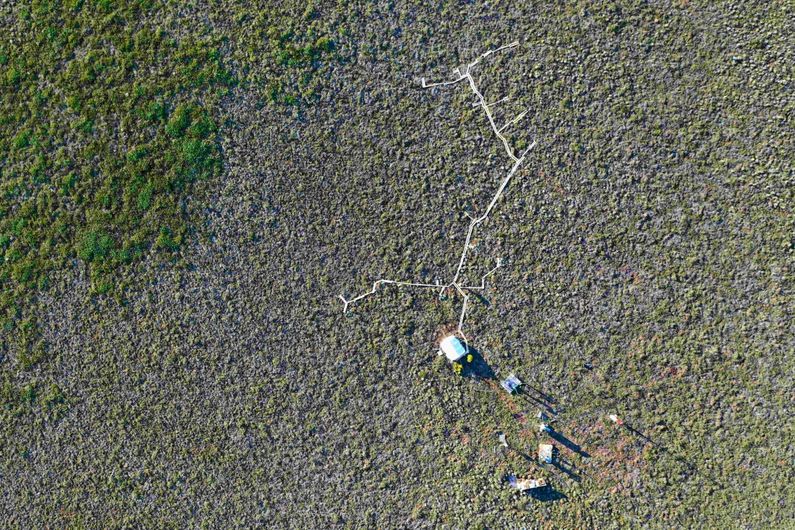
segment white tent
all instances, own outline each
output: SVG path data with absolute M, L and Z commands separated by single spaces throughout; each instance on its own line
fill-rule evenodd
M 440 353 L 443 353 L 449 361 L 456 361 L 467 355 L 467 349 L 455 335 L 449 335 L 442 340 L 440 344 Z

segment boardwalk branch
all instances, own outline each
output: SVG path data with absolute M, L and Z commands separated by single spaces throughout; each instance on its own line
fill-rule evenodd
M 347 312 L 350 304 L 375 294 L 381 285 L 394 285 L 398 287 L 406 287 L 439 289 L 440 297 L 447 289 L 452 289 L 462 296 L 463 301 L 457 329 L 458 334 L 467 342 L 463 327 L 470 296 L 468 291 L 485 289 L 485 280 L 503 265 L 499 259 L 495 267 L 482 276 L 479 286 L 464 286 L 459 282 L 471 245 L 471 240 L 476 228 L 487 219 L 513 176 L 517 173 L 527 153 L 537 145 L 535 140 L 517 156 L 503 132 L 523 119 L 528 114 L 529 108 L 498 127 L 493 116 L 492 107 L 508 100 L 507 96 L 491 103 L 487 103 L 472 74 L 473 69 L 483 60 L 496 53 L 518 47 L 518 41 L 512 43 L 487 51 L 465 66 L 454 70 L 455 77 L 450 80 L 428 83 L 422 78 L 422 88 L 446 87 L 466 81 L 470 89 L 477 99 L 473 106 L 481 106 L 496 137 L 501 141 L 506 153 L 513 163 L 484 212 L 476 218 L 466 214 L 470 221 L 457 268 L 453 279 L 447 284 L 436 284 L 380 279 L 374 282 L 371 290 L 348 300 L 343 295 L 339 296 L 344 305 L 344 312 Z

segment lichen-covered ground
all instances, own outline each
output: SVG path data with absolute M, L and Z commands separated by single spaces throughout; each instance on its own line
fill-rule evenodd
M 791 2 L 341 2 L 38 0 L 0 4 L 0 519 L 4 528 L 434 528 L 791 528 L 795 522 L 795 324 L 795 169 L 795 5 Z M 380 277 L 432 282 L 454 273 L 470 214 L 482 212 L 510 164 L 465 85 L 423 91 L 419 78 L 440 79 L 486 50 L 517 39 L 521 46 L 477 67 L 487 100 L 510 96 L 497 119 L 532 109 L 510 136 L 517 145 L 539 142 L 476 237 L 466 275 L 473 283 L 501 257 L 505 261 L 467 315 L 466 331 L 479 358 L 477 374 L 458 376 L 434 353 L 439 333 L 457 321 L 461 298 L 388 288 L 343 312 L 338 294 L 359 295 Z M 556 416 L 552 440 L 561 450 L 557 466 L 536 465 L 538 409 Z M 509 473 L 548 480 L 549 486 L 540 496 L 517 495 L 504 480 Z M 507 396 L 495 382 L 513 371 L 529 384 L 525 395 Z M 497 433 L 505 433 L 512 450 L 500 449 Z

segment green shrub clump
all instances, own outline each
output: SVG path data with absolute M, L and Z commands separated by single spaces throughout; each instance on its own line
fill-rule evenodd
M 221 63 L 219 36 L 177 38 L 158 26 L 159 17 L 170 7 L 148 2 L 35 2 L 32 8 L 22 3 L 15 9 L 15 34 L 30 36 L 18 43 L 0 42 L 0 84 L 5 97 L 0 98 L 0 245 L 0 325 L 10 332 L 11 339 L 22 352 L 19 363 L 26 368 L 42 357 L 39 345 L 17 326 L 37 291 L 47 285 L 49 272 L 67 267 L 76 259 L 88 266 L 94 292 L 109 292 L 122 283 L 113 279 L 125 266 L 153 252 L 171 255 L 191 230 L 182 205 L 197 183 L 217 175 L 222 167 L 214 106 L 235 81 Z
M 456 375 L 461 376 L 463 373 L 463 366 L 462 364 L 455 361 L 452 364 L 453 371 Z

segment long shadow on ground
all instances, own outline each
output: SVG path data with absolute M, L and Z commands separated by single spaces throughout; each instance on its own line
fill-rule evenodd
M 541 399 L 524 391 L 520 391 L 517 395 L 523 400 L 531 405 L 543 410 L 549 415 L 554 416 L 557 414 L 557 410 L 548 402 Z
M 548 431 L 548 435 L 563 446 L 572 451 L 578 454 L 583 457 L 590 457 L 590 454 L 585 451 L 582 447 L 572 441 L 561 433 L 553 429 Z
M 643 441 L 670 455 L 690 471 L 700 475 L 717 486 L 721 487 L 725 487 L 722 483 L 709 473 L 702 470 L 690 460 L 680 454 L 676 451 L 654 440 L 642 432 L 638 430 L 628 423 L 622 423 L 625 429 L 638 437 Z
M 576 482 L 581 482 L 581 477 L 575 470 L 574 466 L 569 462 L 563 459 L 558 458 L 553 464 L 555 468 L 567 475 L 568 477 Z

